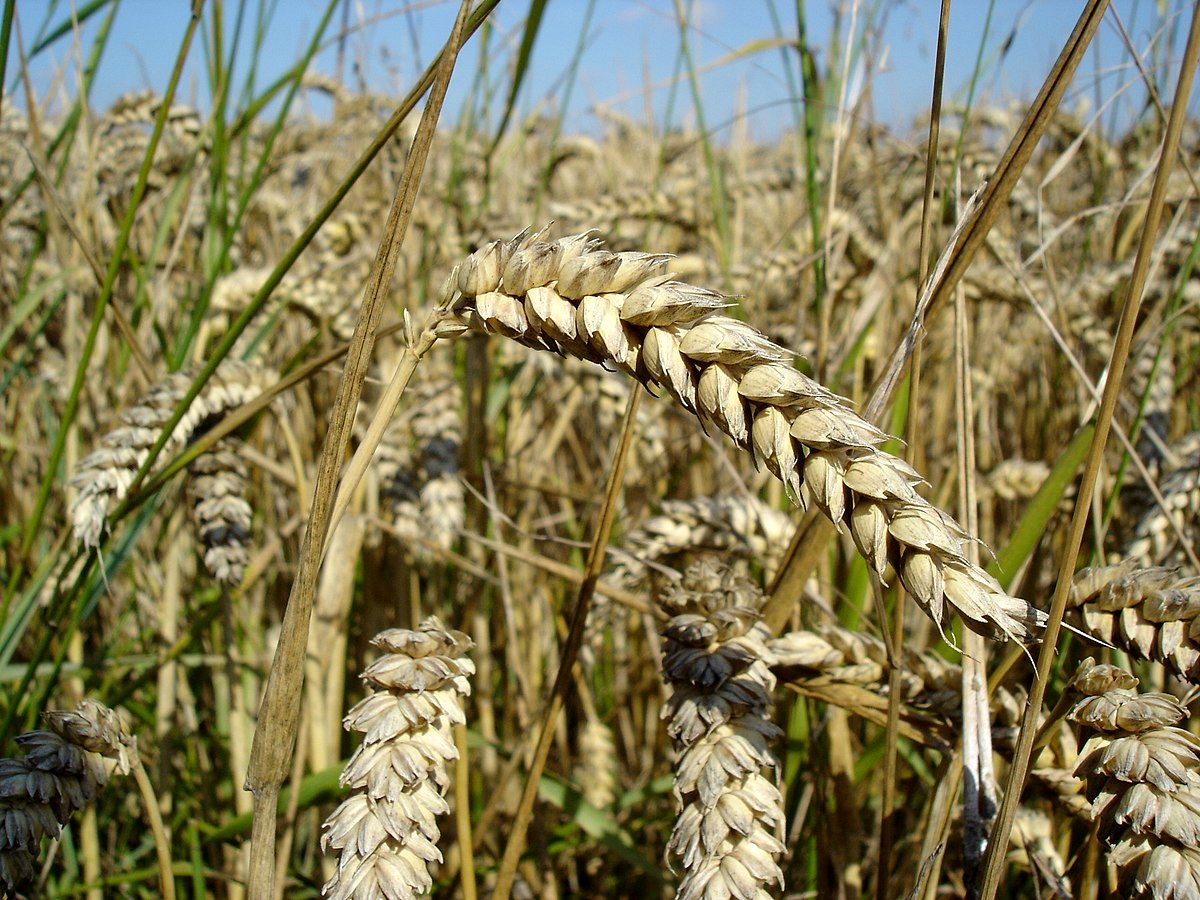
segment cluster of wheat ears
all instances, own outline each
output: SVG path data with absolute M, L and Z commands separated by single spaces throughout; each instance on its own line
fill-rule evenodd
M 935 103 L 928 145 L 867 124 L 869 110 L 837 93 L 834 67 L 819 80 L 830 113 L 766 143 L 638 122 L 604 109 L 595 136 L 572 135 L 544 114 L 500 130 L 438 116 L 458 50 L 495 2 L 461 13 L 444 51 L 402 103 L 297 68 L 266 93 L 209 116 L 153 92 L 125 95 L 107 110 L 0 103 L 0 663 L 0 896 L 507 897 L 1104 897 L 1200 898 L 1200 739 L 1188 708 L 1200 679 L 1200 464 L 1198 127 L 1186 115 L 1200 32 L 1192 19 L 1181 57 L 1137 77 L 1153 101 L 1128 123 L 1061 103 L 1106 4 L 1090 2 L 1030 112 Z M 302 112 L 319 95 L 333 104 L 328 118 Z

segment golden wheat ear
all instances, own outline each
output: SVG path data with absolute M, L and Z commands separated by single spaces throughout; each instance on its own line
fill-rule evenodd
M 442 291 L 464 327 L 502 335 L 538 349 L 547 349 L 617 369 L 670 396 L 706 424 L 716 426 L 781 480 L 797 505 L 815 504 L 839 529 L 848 529 L 858 549 L 880 575 L 893 568 L 907 590 L 943 631 L 955 611 L 971 629 L 996 639 L 1031 639 L 1045 623 L 1045 613 L 1007 594 L 995 579 L 966 558 L 970 537 L 952 518 L 916 493 L 921 478 L 903 461 L 880 449 L 888 436 L 853 412 L 837 396 L 790 366 L 793 353 L 769 340 L 753 326 L 720 313 L 727 299 L 715 292 L 671 279 L 667 255 L 608 252 L 587 232 L 547 243 L 527 231 L 508 241 L 488 243 L 453 270 Z
M 1114 565 L 1085 569 L 1076 575 L 1068 599 L 1071 621 L 1089 636 L 1122 649 L 1137 657 L 1159 662 L 1186 681 L 1200 684 L 1200 578 L 1181 574 L 1178 570 L 1160 567 L 1140 568 L 1131 560 Z

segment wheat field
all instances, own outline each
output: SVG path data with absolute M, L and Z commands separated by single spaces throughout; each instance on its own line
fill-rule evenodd
M 688 34 L 695 8 L 678 0 L 677 99 L 695 107 L 677 122 L 596 106 L 593 129 L 567 128 L 575 66 L 547 103 L 516 102 L 545 36 L 536 0 L 504 41 L 493 32 L 496 0 L 463 1 L 424 74 L 389 92 L 324 73 L 313 60 L 356 5 L 334 0 L 280 78 L 237 81 L 253 28 L 271 4 L 181 3 L 170 80 L 99 105 L 89 95 L 120 0 L 33 9 L 5 0 L 0 25 L 0 883 L 0 897 L 372 897 L 985 898 L 1200 898 L 1200 722 L 1190 712 L 1200 681 L 1199 131 L 1190 90 L 1200 54 L 1200 5 L 1156 3 L 1129 32 L 1123 4 L 1085 1 L 1021 104 L 951 93 L 942 64 L 952 6 L 943 1 L 919 119 L 910 129 L 876 123 L 870 89 L 848 90 L 849 58 L 809 42 L 800 1 L 787 36 L 764 44 L 794 69 L 784 124 L 770 140 L 708 121 Z M 1088 50 L 1100 30 L 1126 35 L 1120 86 L 1090 93 Z M 882 49 L 876 4 L 836 3 L 844 43 L 866 58 Z M 213 96 L 189 106 L 180 75 L 193 56 L 206 65 Z M 61 67 L 49 86 L 32 76 L 44 56 Z

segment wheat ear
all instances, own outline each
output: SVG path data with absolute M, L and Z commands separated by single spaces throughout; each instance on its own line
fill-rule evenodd
M 1074 579 L 1068 601 L 1072 619 L 1092 636 L 1117 646 L 1141 658 L 1159 662 L 1187 681 L 1200 684 L 1200 577 L 1184 577 L 1176 570 L 1165 568 L 1139 568 L 1130 560 L 1115 565 L 1083 569 Z
M 241 454 L 241 442 L 230 437 L 220 441 L 209 451 L 196 458 L 188 467 L 190 478 L 187 491 L 193 519 L 203 552 L 205 567 L 213 578 L 225 585 L 234 585 L 241 582 L 249 555 L 247 545 L 251 535 L 252 509 L 247 499 L 246 466 Z
M 436 843 L 441 835 L 435 818 L 450 811 L 444 795 L 449 784 L 448 763 L 458 758 L 451 727 L 465 723 L 463 700 L 470 692 L 469 678 L 475 667 L 466 654 L 473 644 L 465 634 L 447 629 L 433 616 L 415 630 L 389 629 L 375 636 L 373 644 L 386 652 L 362 673 L 372 691 L 350 711 L 345 720 L 346 729 L 364 733 L 364 740 L 345 766 L 340 782 L 354 791 L 327 819 L 321 847 L 339 851 L 337 870 L 323 888 L 324 895 L 339 900 L 401 900 L 427 892 L 433 886 L 427 864 L 443 859 Z
M 769 744 L 783 734 L 770 720 L 771 696 L 776 682 L 767 665 L 767 629 L 760 616 L 764 595 L 748 581 L 707 561 L 690 566 L 680 582 L 673 584 L 659 599 L 660 606 L 672 617 L 664 629 L 663 677 L 674 689 L 662 713 L 677 751 L 674 792 L 680 809 L 667 847 L 668 857 L 678 860 L 684 869 L 675 896 L 681 900 L 733 897 L 748 900 L 769 896 L 767 885 L 783 888 L 783 875 L 777 861 L 784 848 L 778 837 L 784 821 L 781 794 L 776 784 L 778 761 Z
M 1200 534 L 1196 524 L 1200 510 L 1200 443 L 1196 433 L 1189 433 L 1171 446 L 1178 456 L 1161 482 L 1160 491 L 1166 504 L 1166 511 L 1156 504 L 1149 507 L 1135 526 L 1133 538 L 1125 555 L 1146 565 L 1183 563 L 1187 558 L 1173 525 L 1177 525 L 1188 539 L 1194 542 Z
M 1093 732 L 1081 752 L 1074 774 L 1086 779 L 1087 793 L 1092 802 L 1092 815 L 1108 848 L 1108 860 L 1116 866 L 1132 896 L 1169 900 L 1200 897 L 1200 739 L 1175 725 L 1187 717 L 1187 710 L 1170 694 L 1136 692 L 1137 678 L 1111 665 L 1094 665 L 1090 658 L 1081 665 L 1073 685 L 1084 695 L 1071 710 L 1070 719 Z
M 45 714 L 47 729 L 25 733 L 14 739 L 24 752 L 24 757 L 0 759 L 0 889 L 12 895 L 36 876 L 36 863 L 42 837 L 57 838 L 63 826 L 98 795 L 113 771 L 129 774 L 137 748 L 127 727 L 118 714 L 93 700 L 84 700 L 73 712 L 57 711 Z
M 921 478 L 902 461 L 878 448 L 888 436 L 848 409 L 842 400 L 789 365 L 792 355 L 748 324 L 718 313 L 727 301 L 714 291 L 671 280 L 665 254 L 608 253 L 587 233 L 549 242 L 524 232 L 510 241 L 487 244 L 455 268 L 443 289 L 444 301 L 452 303 L 461 325 L 509 337 L 536 348 L 552 350 L 620 369 L 648 386 L 668 393 L 682 406 L 720 429 L 780 478 L 797 504 L 815 503 L 839 528 L 848 527 L 859 550 L 879 574 L 893 565 L 906 589 L 942 629 L 955 609 L 970 628 L 992 637 L 1026 639 L 1044 620 L 1044 615 L 1023 601 L 1006 595 L 997 581 L 965 558 L 968 536 L 954 520 L 915 492 Z
M 662 502 L 659 514 L 644 521 L 625 536 L 619 561 L 614 568 L 614 578 L 631 587 L 643 584 L 653 566 L 667 564 L 674 555 L 691 552 L 737 553 L 761 561 L 769 577 L 786 548 L 790 537 L 791 523 L 787 515 L 750 495 L 720 495 Z
M 78 463 L 70 481 L 79 492 L 71 508 L 75 539 L 88 549 L 98 548 L 110 506 L 124 498 L 136 473 L 146 459 L 151 448 L 193 379 L 189 374 L 180 372 L 171 375 L 157 384 L 134 406 L 120 415 L 118 427 L 104 435 L 98 448 Z M 175 428 L 164 448 L 165 453 L 176 453 L 213 420 L 258 396 L 269 383 L 266 371 L 253 364 L 232 360 L 221 365 Z

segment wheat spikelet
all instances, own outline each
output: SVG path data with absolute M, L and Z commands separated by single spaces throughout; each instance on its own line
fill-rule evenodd
M 1141 658 L 1160 662 L 1185 680 L 1200 684 L 1200 577 L 1183 577 L 1178 571 L 1166 568 L 1140 568 L 1131 560 L 1116 565 L 1083 569 L 1074 579 L 1068 602 L 1073 622 L 1098 639 L 1115 645 Z
M 443 859 L 436 843 L 441 835 L 435 819 L 450 810 L 444 796 L 449 783 L 448 763 L 457 758 L 451 726 L 464 723 L 463 698 L 469 694 L 474 665 L 466 654 L 473 644 L 465 634 L 447 629 L 432 616 L 415 630 L 389 629 L 377 635 L 372 642 L 386 653 L 367 667 L 362 676 L 372 691 L 348 713 L 344 727 L 364 733 L 363 743 L 349 759 L 340 781 L 355 792 L 327 818 L 321 848 L 339 851 L 337 870 L 324 887 L 323 894 L 336 900 L 415 897 L 433 886 L 427 864 Z
M 764 597 L 751 583 L 703 561 L 688 568 L 682 580 L 660 597 L 659 603 L 672 617 L 664 629 L 664 677 L 674 690 L 662 714 L 678 753 L 674 791 L 680 809 L 666 851 L 684 867 L 676 898 L 768 898 L 768 884 L 783 889 L 783 876 L 777 860 L 784 848 L 778 837 L 783 825 L 782 797 L 769 773 L 777 773 L 778 763 L 769 743 L 783 734 L 770 720 L 771 694 L 776 683 L 767 666 L 766 628 L 758 614 Z
M 189 466 L 188 497 L 206 568 L 215 579 L 225 585 L 240 583 L 249 556 L 247 544 L 251 535 L 252 508 L 246 498 L 246 467 L 241 455 L 241 442 L 227 437 L 214 445 L 212 449 L 198 457 Z
M 0 889 L 12 894 L 35 877 L 41 838 L 57 838 L 67 821 L 95 798 L 114 770 L 126 775 L 130 770 L 137 746 L 124 721 L 113 711 L 92 700 L 84 700 L 73 712 L 57 711 L 45 714 L 47 730 L 30 731 L 14 739 L 24 752 L 24 757 L 0 759 Z
M 648 519 L 625 536 L 620 560 L 614 568 L 613 578 L 631 587 L 643 584 L 655 566 L 667 565 L 678 555 L 689 553 L 737 554 L 761 561 L 768 577 L 772 574 L 790 539 L 791 522 L 787 515 L 750 495 L 719 495 L 662 502 L 659 514 Z
M 1093 732 L 1083 749 L 1074 773 L 1086 780 L 1094 820 L 1098 823 L 1100 836 L 1108 846 L 1108 860 L 1116 866 L 1132 896 L 1165 899 L 1200 898 L 1200 739 L 1176 726 L 1188 713 L 1175 697 L 1160 693 L 1136 693 L 1137 678 L 1113 666 L 1096 665 L 1089 659 L 1080 667 L 1073 685 L 1084 695 L 1071 710 L 1070 719 Z
M 124 497 L 133 479 L 177 403 L 182 399 L 192 379 L 190 374 L 174 373 L 151 388 L 138 404 L 120 415 L 120 425 L 102 438 L 98 448 L 78 463 L 70 481 L 79 493 L 71 508 L 75 539 L 87 548 L 98 548 L 109 507 Z M 266 370 L 245 362 L 230 360 L 221 365 L 172 432 L 163 452 L 169 454 L 177 452 L 212 421 L 259 395 L 268 382 Z
M 1026 500 L 1032 498 L 1040 488 L 1050 473 L 1049 465 L 1041 461 L 1031 461 L 1020 459 L 1007 459 L 998 464 L 986 477 L 986 487 L 1002 500 Z
M 893 565 L 905 587 L 941 629 L 956 609 L 970 628 L 995 638 L 1028 638 L 1045 617 L 1022 600 L 1007 596 L 996 580 L 968 561 L 963 551 L 970 538 L 954 520 L 922 498 L 915 489 L 922 479 L 903 462 L 878 448 L 887 436 L 848 409 L 839 398 L 789 365 L 791 354 L 745 323 L 718 313 L 726 301 L 713 291 L 670 280 L 666 255 L 604 252 L 588 232 L 548 243 L 524 232 L 508 242 L 492 242 L 456 268 L 443 289 L 464 327 L 504 335 L 536 348 L 546 349 L 613 366 L 668 394 L 703 421 L 714 424 L 782 480 L 792 498 L 803 507 L 812 501 L 840 528 L 848 527 L 860 551 L 879 574 Z

